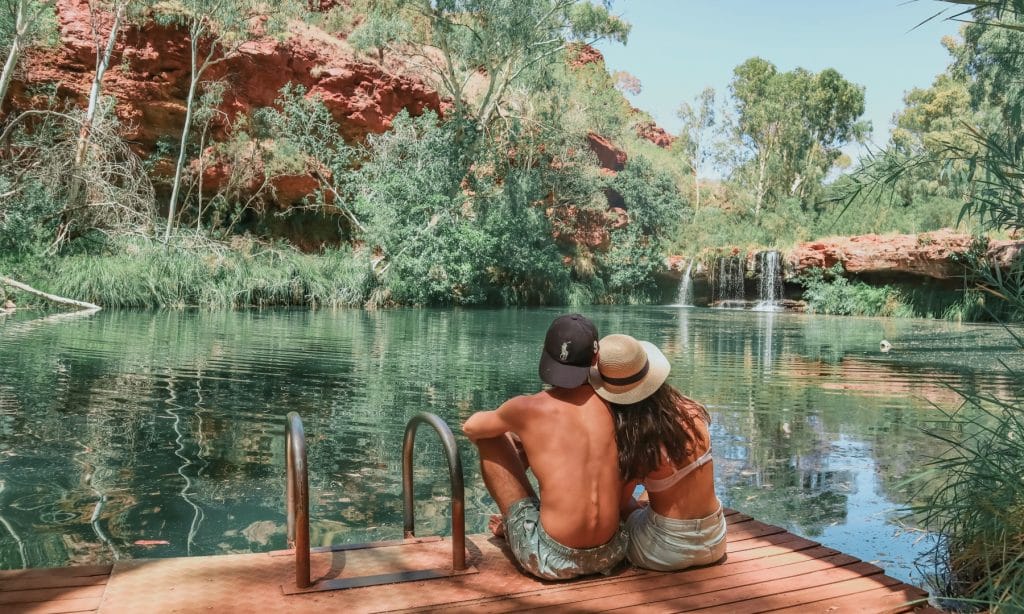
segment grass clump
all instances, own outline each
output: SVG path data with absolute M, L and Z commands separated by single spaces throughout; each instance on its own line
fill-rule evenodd
M 29 280 L 40 289 L 59 295 L 92 302 L 107 308 L 140 308 L 144 309 L 196 307 L 210 309 L 282 306 L 328 307 L 363 306 L 371 296 L 374 285 L 369 259 L 360 252 L 345 248 L 325 250 L 318 254 L 305 254 L 287 246 L 262 243 L 238 237 L 229 245 L 194 236 L 180 234 L 169 244 L 138 238 L 115 240 L 98 252 L 70 254 L 60 258 L 25 257 L 0 263 L 14 276 Z
M 928 470 L 918 477 L 924 498 L 912 510 L 925 525 L 940 537 L 930 554 L 936 571 L 935 582 L 941 594 L 955 596 L 950 601 L 970 609 L 990 608 L 992 612 L 1024 612 L 1024 424 L 1024 416 L 1018 404 L 975 391 L 963 392 L 964 403 L 959 410 L 946 414 L 945 419 L 928 432 L 935 439 L 946 444 L 945 452 L 930 463 Z M 1016 384 L 1024 384 L 1024 373 L 1010 371 Z

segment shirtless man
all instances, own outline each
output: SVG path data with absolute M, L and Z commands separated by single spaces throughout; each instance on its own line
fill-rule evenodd
M 596 362 L 598 346 L 597 328 L 585 317 L 576 314 L 557 317 L 547 332 L 539 370 L 540 378 L 553 387 L 536 394 L 512 398 L 493 411 L 478 411 L 463 424 L 463 432 L 478 446 L 484 482 L 503 515 L 505 534 L 514 555 L 525 570 L 543 579 L 567 579 L 587 574 L 609 571 L 624 558 L 627 540 L 619 525 L 619 497 L 622 487 L 618 466 L 614 422 L 608 404 L 597 395 L 587 381 L 590 366 Z M 540 486 L 540 501 L 527 478 L 526 469 L 532 469 Z M 521 454 L 510 434 L 517 436 L 523 447 Z

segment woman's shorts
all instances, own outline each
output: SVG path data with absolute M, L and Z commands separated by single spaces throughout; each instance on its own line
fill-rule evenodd
M 686 520 L 669 518 L 658 514 L 648 506 L 632 512 L 626 522 L 626 529 L 629 534 L 627 557 L 632 564 L 643 568 L 661 571 L 671 571 L 714 563 L 723 558 L 726 552 L 726 525 L 721 505 L 715 513 L 701 519 Z

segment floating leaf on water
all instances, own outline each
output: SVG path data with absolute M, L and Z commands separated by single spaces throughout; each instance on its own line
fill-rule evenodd
M 166 545 L 170 545 L 170 542 L 165 540 L 137 540 L 132 544 L 136 545 L 149 547 L 153 546 Z

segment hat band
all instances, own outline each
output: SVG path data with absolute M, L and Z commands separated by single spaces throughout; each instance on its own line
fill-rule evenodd
M 607 377 L 602 372 L 601 376 L 602 380 L 606 383 L 619 386 L 632 384 L 641 381 L 647 374 L 649 370 L 649 360 L 647 360 L 641 370 L 634 374 L 626 377 L 620 378 Z

